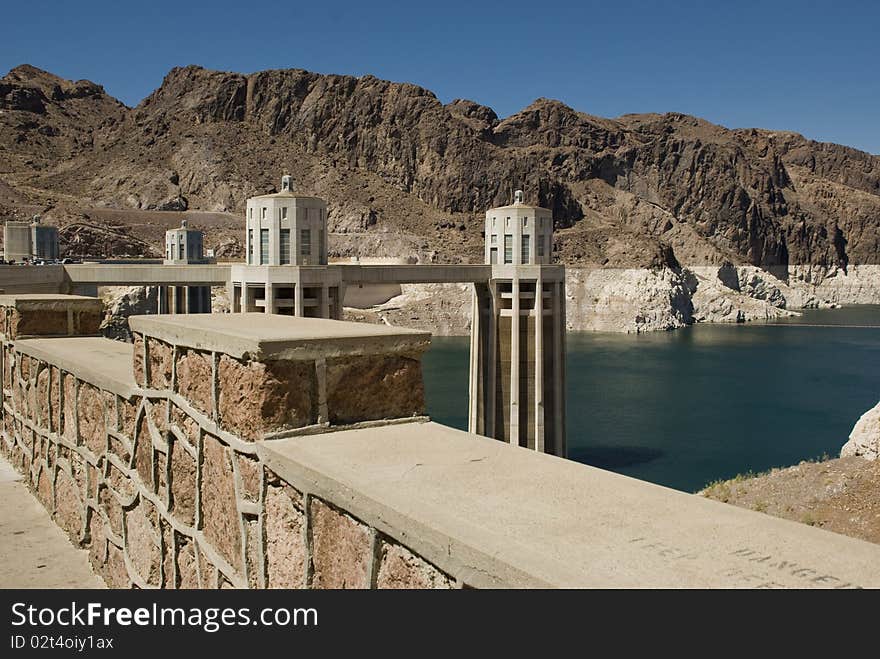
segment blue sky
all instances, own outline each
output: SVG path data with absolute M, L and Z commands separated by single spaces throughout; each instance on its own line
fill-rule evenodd
M 726 2 L 604 0 L 519 2 L 384 2 L 267 2 L 263 0 L 197 2 L 154 0 L 131 2 L 31 0 L 4 4 L 0 62 L 2 72 L 26 62 L 70 79 L 91 79 L 130 106 L 154 90 L 171 67 L 190 64 L 245 73 L 271 68 L 303 68 L 323 73 L 364 74 L 418 84 L 432 90 L 444 103 L 462 96 L 490 106 L 504 118 L 542 96 L 558 99 L 581 111 L 611 117 L 630 112 L 685 112 L 730 127 L 759 127 L 797 131 L 816 140 L 838 142 L 880 155 L 880 3 L 864 1 L 811 2 L 734 0 Z

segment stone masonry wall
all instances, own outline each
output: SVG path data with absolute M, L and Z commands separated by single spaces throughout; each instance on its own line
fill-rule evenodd
M 306 484 L 287 483 L 260 463 L 254 440 L 275 433 L 330 430 L 333 424 L 417 416 L 424 412 L 419 360 L 398 356 L 338 359 L 332 362 L 248 362 L 227 355 L 173 346 L 143 335 L 135 336 L 133 369 L 137 386 L 129 397 L 101 389 L 63 368 L 22 353 L 8 335 L 2 335 L 2 451 L 24 476 L 34 493 L 75 544 L 88 549 L 92 565 L 111 588 L 451 588 L 462 585 L 402 545 L 347 513 L 339 503 L 310 495 Z M 352 370 L 360 358 L 371 377 L 346 384 L 338 373 Z

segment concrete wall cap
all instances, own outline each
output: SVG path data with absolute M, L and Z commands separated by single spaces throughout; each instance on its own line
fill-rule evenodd
M 103 302 L 98 298 L 86 296 L 45 293 L 22 293 L 18 294 L 8 294 L 0 295 L 0 306 L 13 307 L 20 309 L 28 308 L 33 309 L 54 309 L 58 308 L 84 310 L 103 310 Z
M 259 442 L 258 451 L 271 470 L 290 483 L 309 483 L 310 493 L 342 505 L 352 515 L 397 540 L 428 561 L 478 587 L 578 587 L 655 588 L 757 587 L 764 583 L 779 587 L 880 587 L 880 545 L 681 492 L 430 422 L 370 428 Z
M 430 332 L 401 328 L 314 318 L 303 318 L 260 313 L 232 314 L 204 314 L 132 316 L 129 320 L 131 330 L 170 344 L 203 350 L 220 352 L 237 358 L 264 361 L 287 359 L 296 360 L 347 355 L 394 353 L 421 354 L 430 344 Z
M 14 345 L 18 352 L 54 365 L 84 381 L 127 398 L 133 396 L 137 390 L 132 371 L 133 345 L 100 337 L 54 337 L 52 338 L 15 340 Z

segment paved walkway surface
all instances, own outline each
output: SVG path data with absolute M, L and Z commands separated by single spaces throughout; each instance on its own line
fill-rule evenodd
M 89 564 L 87 551 L 76 548 L 61 529 L 54 523 L 47 512 L 27 488 L 21 477 L 6 460 L 0 457 L 0 588 L 105 588 L 104 582 L 94 574 Z

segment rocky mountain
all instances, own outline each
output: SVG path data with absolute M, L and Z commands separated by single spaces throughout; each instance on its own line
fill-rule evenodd
M 71 220 L 90 206 L 118 210 L 197 210 L 239 214 L 247 196 L 273 189 L 281 170 L 292 172 L 299 187 L 327 197 L 330 203 L 335 252 L 344 256 L 362 247 L 375 255 L 413 253 L 424 259 L 454 260 L 479 258 L 480 215 L 486 208 L 508 202 L 514 188 L 525 188 L 529 200 L 553 208 L 559 231 L 557 257 L 567 263 L 611 267 L 644 267 L 680 264 L 748 264 L 770 269 L 801 263 L 829 267 L 880 262 L 880 158 L 846 147 L 809 141 L 798 135 L 761 130 L 730 130 L 684 114 L 627 115 L 611 120 L 580 113 L 556 101 L 542 99 L 503 121 L 491 109 L 463 99 L 444 105 L 430 92 L 417 86 L 364 77 L 322 75 L 300 70 L 266 71 L 249 75 L 211 71 L 193 66 L 172 69 L 158 89 L 135 108 L 126 108 L 91 81 L 70 82 L 26 65 L 13 69 L 0 82 L 0 203 L 12 209 L 52 211 Z
M 515 188 L 524 188 L 528 201 L 552 208 L 557 225 L 554 258 L 574 268 L 569 284 L 576 291 L 570 307 L 602 328 L 663 329 L 701 320 L 738 320 L 771 317 L 787 306 L 880 301 L 880 157 L 843 146 L 814 142 L 796 134 L 755 129 L 731 130 L 684 114 L 631 114 L 609 120 L 578 112 L 555 100 L 539 99 L 515 115 L 501 120 L 492 109 L 461 98 L 444 105 L 428 89 L 374 78 L 316 74 L 302 70 L 275 70 L 246 75 L 189 67 L 171 69 L 161 86 L 135 108 L 127 108 L 91 81 L 70 82 L 25 64 L 0 79 L 0 217 L 23 218 L 36 214 L 60 226 L 62 249 L 79 256 L 159 255 L 164 232 L 185 217 L 206 231 L 208 245 L 224 258 L 240 257 L 245 198 L 275 189 L 281 172 L 292 173 L 298 188 L 321 196 L 330 202 L 330 256 L 402 257 L 421 262 L 480 261 L 482 214 L 487 208 L 509 202 Z M 586 326 L 571 316 L 571 327 Z

